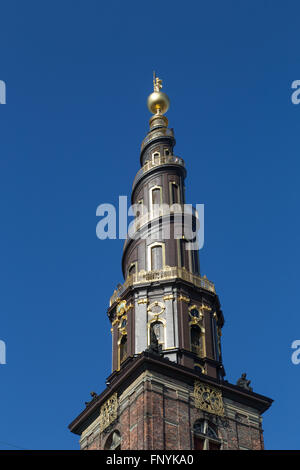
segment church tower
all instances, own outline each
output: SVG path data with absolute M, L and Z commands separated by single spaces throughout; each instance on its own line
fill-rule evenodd
M 124 244 L 122 263 L 124 283 L 116 289 L 110 299 L 108 314 L 111 324 L 112 346 L 112 373 L 106 381 L 107 388 L 100 394 L 92 393 L 92 399 L 68 428 L 80 436 L 80 449 L 165 450 L 214 450 L 263 449 L 262 415 L 271 405 L 272 399 L 253 392 L 244 373 L 235 385 L 226 381 L 222 355 L 221 340 L 224 318 L 214 284 L 201 274 L 196 234 L 202 219 L 195 209 L 185 203 L 186 166 L 183 159 L 174 155 L 175 138 L 165 114 L 169 107 L 169 98 L 161 91 L 162 81 L 154 76 L 154 92 L 148 97 L 148 107 L 152 114 L 149 131 L 142 143 L 140 154 L 140 168 L 133 181 L 131 197 L 135 218 Z

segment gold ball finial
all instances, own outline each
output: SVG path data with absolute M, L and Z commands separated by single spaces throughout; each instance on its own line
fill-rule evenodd
M 154 92 L 148 97 L 147 104 L 149 111 L 153 113 L 154 114 L 162 114 L 166 113 L 169 108 L 170 104 L 170 102 L 168 96 L 164 93 L 160 91 L 162 87 L 162 80 L 157 77 L 156 76 L 154 71 L 153 76 L 153 82 Z

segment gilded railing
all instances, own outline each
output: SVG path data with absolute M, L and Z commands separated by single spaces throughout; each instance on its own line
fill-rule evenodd
M 188 271 L 184 268 L 178 267 L 172 267 L 166 266 L 164 269 L 155 271 L 140 271 L 129 276 L 127 278 L 123 284 L 115 291 L 110 299 L 110 306 L 119 298 L 126 289 L 130 286 L 141 284 L 147 282 L 153 282 L 163 280 L 174 279 L 179 278 L 191 283 L 197 287 L 202 288 L 208 291 L 215 293 L 215 288 L 214 284 L 205 277 L 198 276 Z
M 181 158 L 177 156 L 165 155 L 161 155 L 163 156 L 153 156 L 152 160 L 147 161 L 143 167 L 138 171 L 136 175 L 133 184 L 133 188 L 143 175 L 155 167 L 167 164 L 176 164 L 180 165 L 184 167 L 185 165 L 184 160 Z

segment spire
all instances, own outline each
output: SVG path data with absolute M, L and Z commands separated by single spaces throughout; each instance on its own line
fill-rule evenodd
M 164 115 L 168 110 L 170 105 L 170 101 L 168 97 L 165 93 L 161 91 L 162 85 L 162 80 L 156 76 L 155 70 L 153 73 L 153 87 L 154 91 L 148 97 L 147 101 L 147 105 L 149 110 L 153 115 L 150 119 L 150 129 L 153 129 L 155 127 L 162 127 L 160 126 L 167 127 L 168 125 L 168 120 Z
M 168 97 L 165 93 L 160 91 L 162 87 L 162 81 L 158 76 L 157 78 L 154 70 L 153 75 L 153 86 L 154 90 L 152 94 L 148 97 L 147 103 L 148 109 L 154 114 L 159 115 L 165 114 L 169 108 L 170 104 L 169 98 Z

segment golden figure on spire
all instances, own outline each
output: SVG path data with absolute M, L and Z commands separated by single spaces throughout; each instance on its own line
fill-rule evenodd
M 153 85 L 154 91 L 148 98 L 147 102 L 148 108 L 152 113 L 157 115 L 161 115 L 167 112 L 168 108 L 169 110 L 170 103 L 169 99 L 167 95 L 161 91 L 160 91 L 162 87 L 162 80 L 156 76 L 155 72 L 153 72 Z
M 162 80 L 157 77 L 156 76 L 155 71 L 153 71 L 153 84 L 154 92 L 160 92 L 160 90 L 162 87 Z

